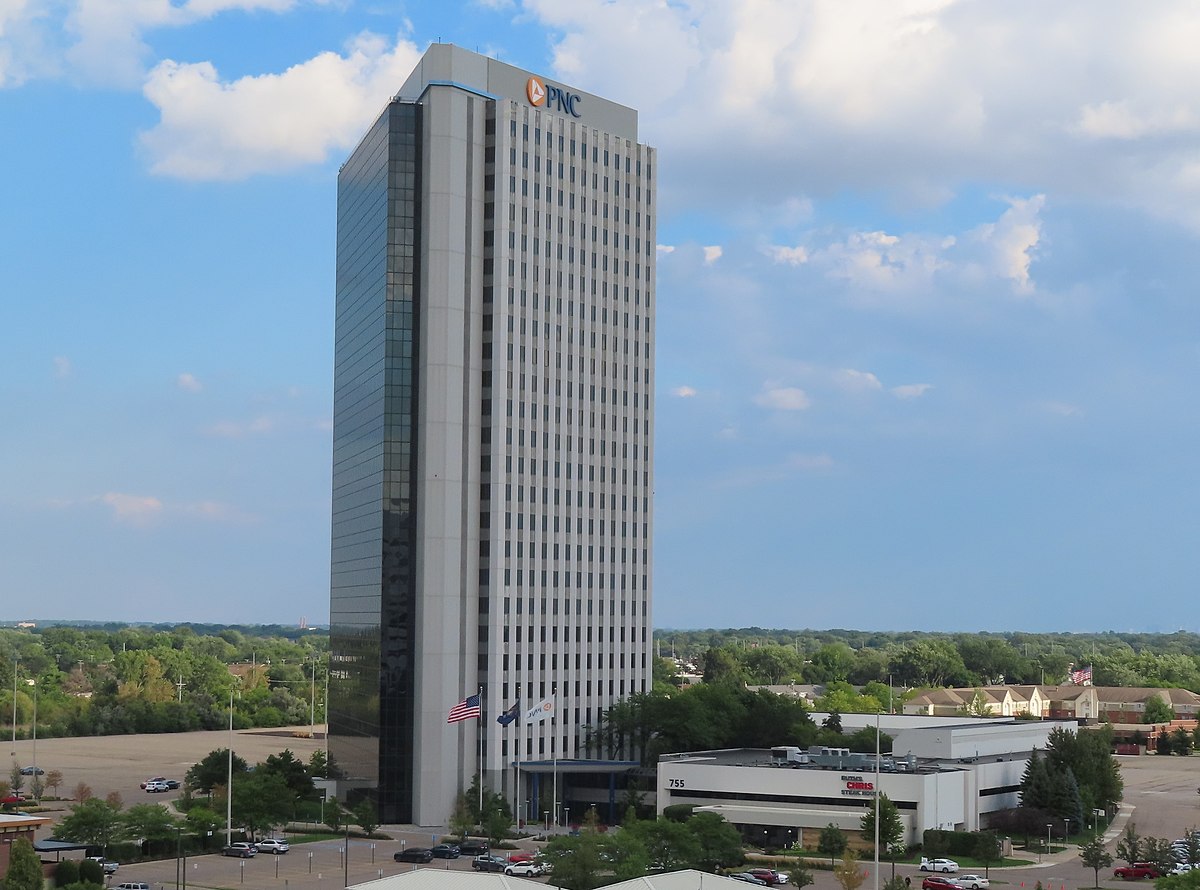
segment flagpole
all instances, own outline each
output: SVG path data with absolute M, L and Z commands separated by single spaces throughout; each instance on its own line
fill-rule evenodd
M 551 718 L 550 722 L 551 730 L 552 769 L 553 781 L 552 800 L 554 824 L 559 825 L 557 789 L 557 758 L 555 721 L 557 709 L 556 687 L 552 687 L 552 703 Z
M 484 691 L 481 685 L 478 690 L 480 704 L 480 717 L 477 721 L 478 749 L 479 793 L 479 802 L 478 809 L 481 828 L 483 823 L 483 769 L 483 735 L 484 721 L 482 715 L 486 713 L 484 705 Z

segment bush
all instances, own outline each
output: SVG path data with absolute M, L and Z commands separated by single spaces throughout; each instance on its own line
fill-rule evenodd
M 103 870 L 101 864 L 93 860 L 88 859 L 80 862 L 78 876 L 80 881 L 85 884 L 104 885 L 104 879 Z
M 59 862 L 55 872 L 55 883 L 59 888 L 69 885 L 79 883 L 80 875 L 79 864 L 76 860 L 67 859 Z
M 685 822 L 692 816 L 695 806 L 691 804 L 674 804 L 664 808 L 663 813 L 663 817 L 668 820 L 676 822 Z

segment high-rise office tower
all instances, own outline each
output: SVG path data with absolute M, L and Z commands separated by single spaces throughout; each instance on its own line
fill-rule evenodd
M 654 371 L 655 151 L 638 143 L 636 111 L 450 45 L 433 45 L 343 166 L 338 184 L 331 603 L 330 753 L 345 776 L 344 788 L 374 795 L 383 821 L 445 824 L 457 792 L 479 771 L 486 786 L 517 799 L 515 764 L 587 757 L 586 731 L 610 704 L 650 684 Z M 553 696 L 555 719 L 500 726 L 495 717 L 519 700 L 522 710 Z M 448 724 L 451 706 L 482 691 L 482 718 Z

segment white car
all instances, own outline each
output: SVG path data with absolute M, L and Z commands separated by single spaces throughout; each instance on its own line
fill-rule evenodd
M 285 839 L 277 838 L 265 838 L 254 843 L 259 852 L 268 852 L 276 854 L 283 854 L 288 852 L 290 848 L 288 843 Z
M 538 877 L 544 873 L 544 868 L 541 863 L 531 861 L 527 862 L 512 863 L 505 867 L 504 874 L 510 876 Z
M 955 883 L 961 888 L 965 888 L 965 890 L 987 890 L 990 886 L 990 882 L 988 878 L 974 874 L 964 874 L 959 876 L 955 879 Z
M 144 785 L 145 791 L 149 793 L 155 793 L 166 792 L 170 790 L 166 780 L 149 780 Z
M 923 857 L 920 862 L 919 871 L 925 871 L 945 873 L 955 873 L 959 871 L 959 864 L 953 860 L 944 858 L 927 859 Z

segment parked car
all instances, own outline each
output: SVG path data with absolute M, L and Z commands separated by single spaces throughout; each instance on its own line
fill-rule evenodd
M 434 858 L 451 859 L 456 859 L 460 857 L 461 853 L 460 847 L 456 845 L 442 843 L 431 848 L 431 853 Z
M 746 871 L 761 880 L 769 886 L 786 885 L 789 880 L 789 875 L 785 873 L 781 873 L 769 868 L 751 868 Z
M 146 882 L 123 882 L 115 886 L 115 890 L 152 890 L 151 885 Z
M 157 777 L 152 777 L 140 783 L 140 788 L 145 789 L 149 783 L 165 782 L 167 781 L 166 777 L 160 776 L 155 776 Z
M 1158 870 L 1154 864 L 1147 862 L 1136 862 L 1131 865 L 1121 866 L 1114 870 L 1114 876 L 1127 880 L 1142 879 L 1149 878 L 1153 879 L 1161 876 Z
M 170 790 L 168 785 L 165 780 L 153 780 L 145 782 L 143 786 L 147 793 L 151 793 L 166 792 Z
M 922 884 L 922 890 L 958 890 L 958 884 L 952 879 L 936 876 L 930 876 L 923 879 Z
M 990 880 L 986 877 L 973 874 L 961 874 L 954 880 L 959 888 L 967 888 L 967 890 L 987 890 L 990 886 Z
M 290 848 L 288 843 L 285 839 L 269 837 L 260 840 L 255 843 L 258 852 L 270 852 L 274 854 L 284 854 L 288 852 Z
M 243 842 L 235 842 L 222 848 L 222 855 L 245 858 L 250 858 L 256 855 L 257 849 L 254 844 Z
M 396 862 L 428 863 L 432 861 L 433 857 L 432 851 L 427 848 L 412 847 L 396 852 L 393 857 Z
M 953 860 L 945 858 L 926 859 L 922 857 L 919 868 L 920 871 L 925 871 L 947 873 L 959 872 L 959 864 Z
M 541 876 L 544 872 L 544 868 L 541 863 L 534 861 L 524 861 L 526 862 L 511 863 L 507 864 L 503 870 L 505 875 L 511 876 L 534 877 Z
M 460 854 L 466 856 L 475 856 L 490 853 L 490 843 L 486 840 L 467 838 L 459 844 Z
M 729 878 L 751 884 L 755 885 L 766 886 L 766 882 L 747 872 L 743 872 L 741 873 L 733 873 L 726 876 Z
M 473 858 L 471 867 L 475 870 L 485 872 L 504 872 L 509 865 L 507 861 L 504 857 L 487 854 L 481 854 Z
M 108 860 L 102 856 L 91 856 L 86 859 L 99 863 L 104 874 L 114 874 L 118 870 L 120 863 L 112 860 Z
M 45 775 L 45 770 L 39 767 L 28 766 L 21 768 L 19 771 L 22 776 Z
M 19 792 L 12 792 L 0 799 L 0 804 L 7 805 L 11 805 L 25 802 L 26 800 L 25 796 Z
M 534 860 L 536 854 L 533 852 L 521 850 L 517 850 L 509 854 L 507 858 L 510 863 L 526 862 Z

